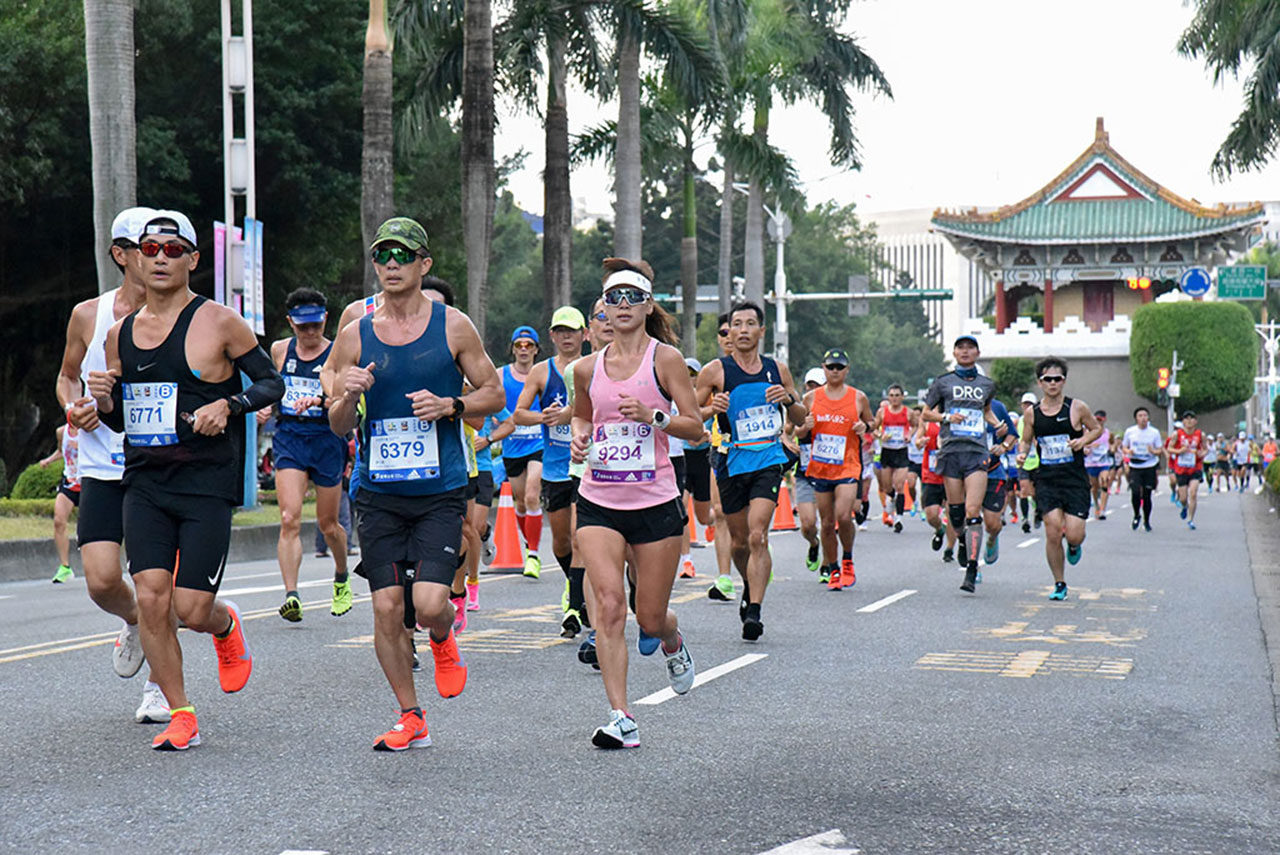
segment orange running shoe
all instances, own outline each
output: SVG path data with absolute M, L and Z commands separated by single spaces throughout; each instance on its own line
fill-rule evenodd
M 172 710 L 170 721 L 167 727 L 153 739 L 152 748 L 156 750 L 169 751 L 181 751 L 186 750 L 190 747 L 199 745 L 201 741 L 196 716 L 191 708 Z
M 853 560 L 849 559 L 843 559 L 839 573 L 840 585 L 841 588 L 854 586 L 856 583 L 856 577 Z
M 882 513 L 882 521 L 884 525 L 888 526 L 892 526 L 893 522 L 890 514 L 887 510 Z
M 694 565 L 692 561 L 687 558 L 683 563 L 678 575 L 681 578 L 696 578 L 696 573 Z
M 716 525 L 706 525 L 704 536 L 707 543 L 713 543 L 716 535 Z
M 827 589 L 830 591 L 837 591 L 841 589 L 842 585 L 841 583 L 842 575 L 841 571 L 832 564 L 827 583 Z
M 457 646 L 455 635 L 452 630 L 445 641 L 439 642 L 429 636 L 430 646 L 433 654 L 435 666 L 435 681 L 439 694 L 446 699 L 460 695 L 465 686 L 468 672 Z
M 218 660 L 219 683 L 223 691 L 229 693 L 237 692 L 245 686 L 252 672 L 253 662 L 242 627 L 242 621 L 237 607 L 232 601 L 224 601 L 232 617 L 233 623 L 229 636 L 223 638 L 213 637 Z
M 420 714 L 411 711 L 403 713 L 395 726 L 377 738 L 373 747 L 375 751 L 401 751 L 416 747 L 426 748 L 432 744 L 426 723 Z

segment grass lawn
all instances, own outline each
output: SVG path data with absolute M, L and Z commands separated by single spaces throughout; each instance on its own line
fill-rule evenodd
M 37 516 L 19 516 L 17 517 L 0 517 L 0 541 L 22 539 L 53 538 L 53 518 Z M 279 508 L 273 504 L 264 504 L 257 510 L 252 511 L 244 510 L 235 512 L 232 525 L 245 526 L 269 524 L 278 524 L 280 520 Z M 315 501 L 306 501 L 303 506 L 302 517 L 304 521 L 315 520 Z M 69 532 L 74 535 L 76 518 L 74 514 L 69 522 Z

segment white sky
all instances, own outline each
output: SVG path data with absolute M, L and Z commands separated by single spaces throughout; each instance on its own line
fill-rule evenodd
M 843 172 L 829 165 L 827 150 L 829 131 L 817 107 L 799 106 L 776 110 L 771 117 L 771 140 L 791 154 L 811 203 L 832 199 L 868 212 L 1013 203 L 1032 193 L 1056 175 L 1093 141 L 1095 117 L 1103 115 L 1113 146 L 1135 166 L 1176 193 L 1207 203 L 1280 199 L 1280 164 L 1219 184 L 1208 173 L 1212 157 L 1240 108 L 1242 85 L 1234 80 L 1216 88 L 1200 63 L 1177 56 L 1175 45 L 1193 12 L 1179 0 L 866 0 L 855 4 L 846 27 L 880 65 L 894 91 L 894 100 L 859 95 L 856 124 L 865 164 L 861 172 Z M 540 122 L 505 105 L 496 146 L 499 157 L 526 148 L 526 168 L 509 180 L 518 203 L 528 211 L 542 211 L 542 130 Z M 572 191 L 594 214 L 613 210 L 609 175 L 599 163 L 573 172 Z M 617 107 L 577 95 L 570 98 L 570 122 L 573 133 L 615 114 Z M 709 141 L 699 152 L 700 163 L 715 152 Z

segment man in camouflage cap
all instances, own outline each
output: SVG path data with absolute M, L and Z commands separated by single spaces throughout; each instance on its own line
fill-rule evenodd
M 405 217 L 393 217 L 381 224 L 376 233 L 370 246 L 370 251 L 374 251 L 381 243 L 392 242 L 398 243 L 421 256 L 429 256 L 428 245 L 428 236 L 424 227 L 415 220 Z

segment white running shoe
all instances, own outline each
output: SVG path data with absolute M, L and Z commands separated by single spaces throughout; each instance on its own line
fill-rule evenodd
M 143 692 L 141 703 L 135 713 L 135 723 L 166 723 L 170 721 L 170 707 L 160 687 L 154 683 L 148 681 Z
M 592 738 L 593 744 L 598 747 L 607 749 L 638 748 L 640 744 L 638 734 L 638 728 L 633 718 L 622 710 L 614 709 L 610 711 L 610 720 L 608 724 L 596 729 Z
M 695 666 L 681 635 L 681 644 L 676 652 L 666 655 L 666 665 L 671 687 L 674 692 L 682 695 L 686 693 L 693 687 L 695 676 Z
M 140 638 L 139 626 L 125 623 L 120 632 L 115 643 L 112 657 L 114 670 L 121 678 L 131 678 L 139 671 L 145 660 Z

